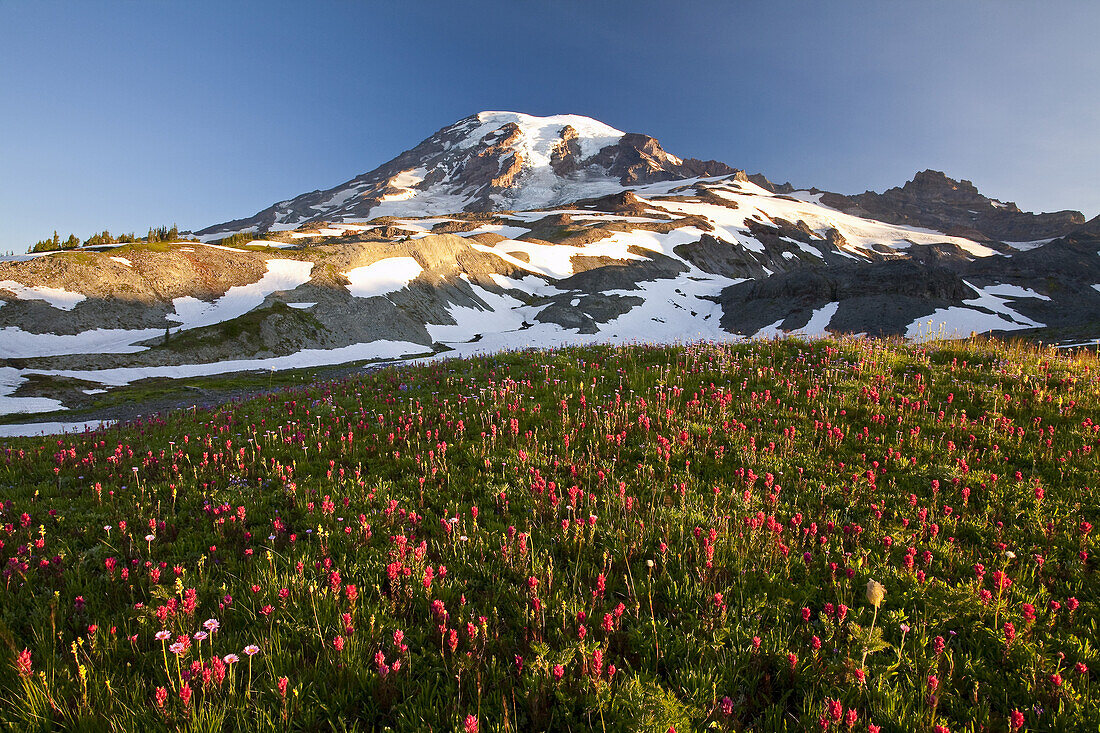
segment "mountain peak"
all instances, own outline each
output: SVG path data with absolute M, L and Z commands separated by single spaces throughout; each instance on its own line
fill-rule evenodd
M 657 140 L 644 134 L 623 132 L 590 117 L 568 114 L 540 117 L 517 112 L 485 110 L 451 124 L 389 162 L 332 189 L 311 192 L 274 205 L 252 217 L 219 224 L 198 232 L 207 238 L 243 231 L 290 229 L 320 221 L 345 222 L 364 221 L 381 216 L 424 216 L 477 211 L 545 208 L 618 192 L 625 186 L 703 176 L 734 174 L 734 169 L 720 162 L 680 158 L 663 150 Z
M 852 196 L 826 194 L 822 201 L 826 204 L 855 215 L 899 225 L 918 226 L 980 241 L 1026 242 L 1058 237 L 1071 232 L 1086 222 L 1082 213 L 1070 210 L 1036 214 L 1021 211 L 1015 203 L 997 200 L 983 195 L 971 181 L 953 179 L 941 171 L 926 169 L 917 173 L 902 186 L 891 188 L 881 193 L 870 191 Z
M 980 193 L 971 181 L 963 179 L 957 180 L 947 176 L 944 172 L 931 169 L 926 169 L 915 174 L 912 180 L 903 185 L 902 190 L 933 192 L 960 197 L 981 197 Z

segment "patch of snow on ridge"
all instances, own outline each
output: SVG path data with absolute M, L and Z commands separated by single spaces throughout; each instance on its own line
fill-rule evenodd
M 87 297 L 82 294 L 47 286 L 28 286 L 12 280 L 2 280 L 0 284 L 0 290 L 8 290 L 15 294 L 16 298 L 24 300 L 44 300 L 52 307 L 62 310 L 70 311 Z
M 938 309 L 928 316 L 916 320 L 906 329 L 906 338 L 920 340 L 940 338 L 952 339 L 969 337 L 971 332 L 978 333 L 994 330 L 1014 330 L 1031 327 L 1004 318 L 1000 315 L 966 307 L 952 306 Z
M 1010 297 L 1023 297 L 1044 298 L 1038 293 L 1023 295 L 1016 291 L 1026 291 L 1026 289 L 1008 285 L 995 285 L 980 289 L 966 282 L 979 297 L 963 301 L 966 307 L 954 306 L 938 309 L 928 316 L 916 320 L 906 329 L 906 338 L 921 340 L 933 338 L 967 338 L 971 332 L 980 333 L 995 330 L 1006 331 L 1045 326 L 1009 308 L 1006 298 L 995 295 L 994 291 L 1011 292 Z
M 68 433 L 78 433 L 111 427 L 117 421 L 111 420 L 105 421 L 75 422 L 44 422 L 21 424 L 0 425 L 0 437 L 30 437 Z
M 963 282 L 977 292 L 978 298 L 963 300 L 966 305 L 987 309 L 1013 322 L 1015 328 L 1040 327 L 1045 325 L 1034 321 L 1018 313 L 1007 305 L 1007 299 L 1012 298 L 1027 297 L 1044 299 L 1043 297 L 1033 291 L 1008 285 L 995 285 L 979 289 L 967 282 Z M 998 290 L 1004 294 L 1007 289 L 1009 297 L 1001 297 L 994 293 Z M 1020 295 L 1018 291 L 1030 292 L 1031 294 Z
M 827 335 L 826 330 L 839 308 L 839 302 L 834 301 L 818 309 L 815 309 L 808 323 L 803 327 L 792 332 L 798 335 L 804 335 L 810 337 L 819 337 Z
M 76 354 L 116 354 L 135 353 L 146 349 L 137 343 L 164 334 L 163 329 L 93 329 L 74 334 L 35 333 L 27 332 L 18 327 L 0 327 L 0 356 L 7 358 L 27 358 Z
M 751 338 L 755 340 L 771 339 L 784 336 L 786 333 L 779 328 L 786 318 L 781 318 L 773 323 L 763 327 L 753 334 Z
M 1039 293 L 1029 288 L 1003 283 L 982 288 L 981 292 L 985 294 L 1010 298 L 1033 298 L 1047 301 L 1051 301 L 1050 297 Z
M 1049 238 L 1038 240 L 1021 242 L 1007 241 L 1003 243 L 1014 249 L 1022 251 L 1026 251 L 1037 248 L 1054 241 L 1054 238 Z
M 51 398 L 31 397 L 20 398 L 10 396 L 24 380 L 19 370 L 9 367 L 0 367 L 0 415 L 19 413 L 27 413 L 48 412 L 56 410 L 66 409 L 60 401 Z
M 494 233 L 509 239 L 513 239 L 527 233 L 529 229 L 522 227 L 505 225 L 489 224 L 484 224 L 468 232 L 458 234 L 464 237 L 471 237 L 479 234 L 488 233 Z
M 185 378 L 254 370 L 281 370 L 307 368 L 365 360 L 394 359 L 412 355 L 421 355 L 431 351 L 430 347 L 411 342 L 379 340 L 330 349 L 307 349 L 284 356 L 265 358 L 226 360 L 204 363 L 194 363 L 170 366 L 124 367 L 94 370 L 23 370 L 22 375 L 40 374 L 66 377 L 113 386 L 120 386 L 135 381 L 152 377 Z M 0 368 L 0 392 L 4 386 L 2 370 Z M 0 396 L 0 409 L 4 399 Z
M 246 285 L 232 287 L 212 304 L 190 296 L 176 298 L 172 301 L 176 312 L 167 316 L 169 320 L 179 322 L 183 330 L 207 326 L 233 319 L 245 314 L 262 304 L 267 296 L 275 292 L 292 290 L 309 281 L 313 266 L 312 262 L 288 259 L 271 259 L 266 261 L 267 271 L 259 281 Z
M 122 257 L 112 256 L 108 259 L 110 259 L 124 265 L 125 266 L 132 267 L 132 263 L 129 259 Z
M 610 290 L 604 294 L 643 298 L 643 302 L 624 313 L 598 326 L 600 338 L 615 343 L 632 342 L 671 343 L 703 339 L 716 340 L 735 340 L 740 338 L 720 328 L 721 306 L 715 299 L 722 289 L 739 280 L 717 276 L 707 276 L 694 269 L 692 278 L 679 277 L 636 282 L 636 289 Z
M 415 169 L 403 171 L 391 179 L 392 185 L 399 188 L 411 188 L 422 182 L 428 173 L 427 168 L 420 167 Z
M 467 342 L 479 335 L 483 335 L 487 333 L 502 334 L 518 331 L 522 325 L 524 319 L 520 309 L 524 304 L 510 295 L 492 293 L 472 283 L 470 286 L 474 293 L 489 306 L 488 310 L 466 306 L 450 306 L 447 311 L 454 324 L 425 324 L 432 340 L 444 343 Z
M 369 265 L 355 268 L 343 273 L 349 280 L 348 291 L 355 297 L 366 298 L 385 295 L 405 288 L 424 270 L 413 257 L 392 257 L 383 259 Z

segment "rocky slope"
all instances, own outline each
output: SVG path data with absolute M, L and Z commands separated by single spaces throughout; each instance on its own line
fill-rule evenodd
M 855 215 L 896 224 L 924 227 L 980 241 L 1030 242 L 1063 236 L 1086 223 L 1082 212 L 1068 210 L 1039 214 L 1022 212 L 1015 203 L 998 201 L 982 195 L 969 180 L 953 180 L 940 171 L 926 170 L 916 174 L 913 179 L 901 187 L 892 188 L 880 194 L 869 191 L 852 197 L 827 192 L 821 199 L 822 203 Z
M 207 229 L 207 239 L 245 227 L 270 230 L 267 239 L 232 247 L 196 242 L 128 246 L 17 258 L 0 264 L 0 413 L 59 410 L 76 396 L 136 380 L 406 358 L 590 341 L 733 339 L 783 334 L 864 333 L 921 338 L 987 332 L 1074 343 L 1100 336 L 1100 218 L 1085 223 L 1074 211 L 1034 216 L 982 196 L 966 184 L 928 173 L 892 193 L 846 197 L 783 186 L 717 163 L 678 159 L 645 136 L 624 134 L 586 118 L 484 113 L 450 126 L 394 161 L 341 187 L 281 203 L 252 218 Z

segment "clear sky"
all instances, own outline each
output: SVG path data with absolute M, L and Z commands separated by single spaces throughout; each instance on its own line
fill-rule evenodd
M 590 115 L 622 130 L 655 135 L 666 149 L 683 157 L 714 158 L 777 180 L 849 193 L 900 185 L 919 169 L 934 168 L 973 181 L 987 195 L 1016 202 L 1025 210 L 1079 209 L 1090 218 L 1100 213 L 1100 126 L 1100 3 L 1047 1 L 789 2 L 563 0 L 312 2 L 65 2 L 0 0 L 0 251 L 19 251 L 55 230 L 84 237 L 97 230 L 127 231 L 174 223 L 188 230 L 247 215 L 304 191 L 332 186 L 377 166 L 458 118 L 486 109 Z

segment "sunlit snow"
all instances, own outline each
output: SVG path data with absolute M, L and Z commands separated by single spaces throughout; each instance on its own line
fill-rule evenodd
M 0 290 L 6 290 L 12 292 L 18 299 L 29 300 L 40 300 L 45 301 L 54 308 L 70 311 L 87 298 L 83 294 L 47 286 L 28 286 L 12 280 L 1 280 L 0 285 Z
M 313 262 L 287 259 L 272 259 L 266 261 L 267 271 L 259 281 L 245 285 L 232 287 L 222 296 L 213 302 L 207 302 L 188 296 L 173 299 L 175 314 L 169 314 L 168 319 L 178 322 L 181 329 L 191 329 L 212 325 L 241 316 L 262 304 L 266 297 L 275 292 L 292 290 L 309 281 Z
M 383 259 L 369 265 L 352 269 L 343 273 L 349 280 L 348 290 L 354 296 L 364 298 L 380 296 L 403 289 L 424 270 L 413 257 L 392 257 Z

